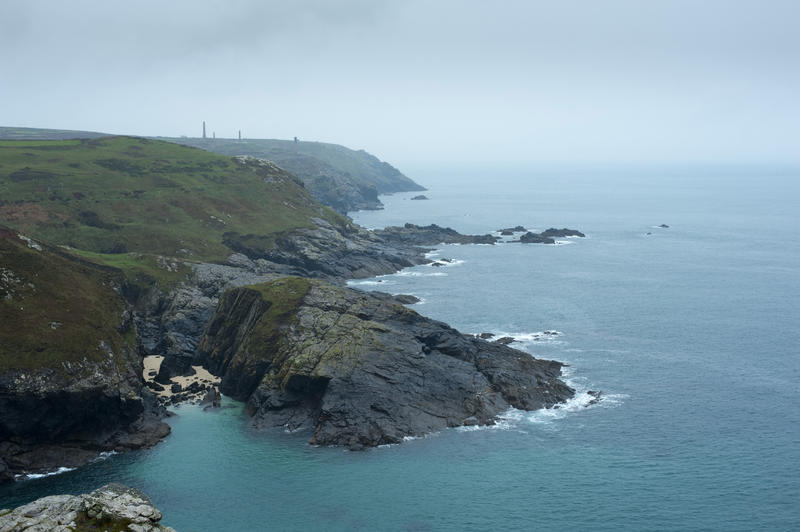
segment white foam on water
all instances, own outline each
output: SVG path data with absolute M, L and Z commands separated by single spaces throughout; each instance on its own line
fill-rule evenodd
M 560 240 L 556 240 L 554 243 L 554 245 L 558 246 L 563 245 L 573 244 L 573 242 L 572 241 Z
M 442 272 L 435 272 L 429 273 L 425 272 L 409 271 L 404 270 L 399 272 L 393 275 L 401 276 L 422 277 L 431 277 L 446 276 L 449 274 Z
M 564 333 L 556 330 L 544 330 L 546 331 L 528 332 L 517 332 L 495 331 L 490 331 L 495 335 L 489 339 L 489 341 L 496 340 L 503 337 L 512 337 L 516 342 L 524 344 L 531 343 L 539 343 L 544 342 L 561 344 L 565 342 L 561 339 L 564 335 Z M 513 347 L 513 342 L 510 346 Z
M 448 267 L 460 265 L 466 262 L 460 259 L 440 259 L 433 262 L 426 265 L 426 266 L 431 267 Z
M 15 475 L 15 479 L 30 480 L 38 479 L 56 475 L 71 471 L 72 471 L 76 468 L 60 467 L 56 470 L 51 472 L 45 473 L 35 473 L 21 474 Z
M 120 454 L 116 451 L 111 450 L 113 451 L 108 451 L 102 452 L 91 462 L 96 462 L 101 461 L 107 459 L 112 456 L 115 455 Z
M 433 251 L 426 252 L 424 256 L 427 259 L 432 259 L 440 255 L 440 250 L 431 250 Z
M 378 286 L 386 284 L 390 284 L 386 281 L 367 280 L 363 280 L 355 281 L 351 280 L 346 283 L 350 286 Z

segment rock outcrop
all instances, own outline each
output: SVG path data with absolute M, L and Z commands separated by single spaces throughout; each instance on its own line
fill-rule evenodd
M 198 349 L 198 361 L 222 377 L 221 392 L 245 401 L 256 426 L 312 430 L 311 443 L 323 445 L 343 445 L 353 449 L 400 442 L 407 436 L 417 436 L 448 427 L 493 423 L 496 416 L 511 407 L 529 410 L 551 407 L 573 396 L 573 390 L 559 379 L 561 363 L 537 359 L 526 353 L 460 333 L 445 324 L 424 317 L 382 295 L 373 295 L 329 284 L 323 281 L 289 277 L 268 283 L 226 291 Z
M 253 235 L 230 237 L 227 244 L 236 252 L 229 257 L 226 264 L 186 264 L 192 269 L 186 281 L 169 292 L 153 291 L 145 297 L 134 314 L 144 350 L 148 353 L 165 355 L 157 380 L 165 385 L 172 377 L 191 374 L 195 350 L 204 328 L 210 319 L 221 293 L 229 289 L 263 282 L 287 275 L 324 279 L 340 285 L 348 279 L 369 277 L 393 273 L 403 268 L 430 262 L 422 247 L 441 243 L 494 243 L 497 238 L 489 235 L 463 235 L 449 228 L 408 224 L 401 228 L 368 231 L 355 225 L 337 227 L 321 219 L 314 219 L 316 227 L 294 230 L 281 235 L 272 242 L 264 242 Z
M 528 231 L 520 237 L 519 242 L 524 243 L 534 243 L 555 244 L 555 238 L 574 237 L 586 237 L 582 232 L 576 230 L 565 228 L 562 229 L 550 228 L 540 233 Z
M 542 236 L 547 237 L 563 238 L 566 237 L 585 237 L 585 234 L 577 230 L 570 229 L 566 228 L 559 229 L 553 228 L 549 228 L 541 233 Z
M 495 244 L 500 238 L 489 234 L 483 235 L 463 235 L 450 228 L 444 228 L 434 224 L 423 226 L 407 223 L 403 226 L 391 226 L 373 232 L 382 239 L 398 245 L 425 246 L 432 246 L 440 244 Z
M 95 531 L 138 532 L 176 532 L 171 528 L 160 524 L 163 515 L 143 492 L 116 483 L 111 483 L 100 488 L 89 494 L 77 495 L 55 495 L 42 498 L 12 510 L 0 510 L 0 531 L 17 532 L 60 532 Z

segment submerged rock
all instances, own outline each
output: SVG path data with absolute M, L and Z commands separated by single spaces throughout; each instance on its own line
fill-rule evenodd
M 221 392 L 246 402 L 255 426 L 312 430 L 311 443 L 325 445 L 344 445 L 354 449 L 402 441 L 405 436 L 417 436 L 448 427 L 470 424 L 492 424 L 496 416 L 511 407 L 527 410 L 551 407 L 571 397 L 575 392 L 559 379 L 562 363 L 535 359 L 529 354 L 463 334 L 440 322 L 432 320 L 383 297 L 331 285 L 322 281 L 290 277 L 264 284 L 232 290 L 224 295 L 199 347 L 198 361 L 222 377 Z
M 97 530 L 141 532 L 176 532 L 171 528 L 160 524 L 163 515 L 143 492 L 115 483 L 111 483 L 96 490 L 90 494 L 48 496 L 12 510 L 0 510 L 0 531 L 37 531 L 60 532 Z
M 409 199 L 414 200 L 426 200 L 430 199 L 426 196 L 424 195 L 418 195 L 411 198 Z

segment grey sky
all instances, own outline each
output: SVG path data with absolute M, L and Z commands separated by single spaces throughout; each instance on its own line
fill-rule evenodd
M 240 128 L 245 136 L 329 141 L 367 150 L 402 167 L 404 163 L 579 161 L 800 161 L 800 3 L 796 1 L 645 0 L 473 1 L 224 1 L 0 0 L 0 125 L 83 129 L 146 135 L 199 135 L 202 119 L 219 136 L 233 137 Z

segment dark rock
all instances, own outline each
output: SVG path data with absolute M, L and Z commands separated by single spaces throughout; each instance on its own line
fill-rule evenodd
M 511 344 L 512 343 L 516 341 L 513 337 L 504 336 L 494 340 L 494 343 L 505 345 Z
M 554 238 L 559 238 L 575 236 L 580 237 L 586 237 L 583 233 L 579 231 L 566 228 L 561 229 L 549 228 L 541 233 L 527 232 L 519 238 L 519 242 L 524 243 L 532 243 L 555 244 Z
M 550 228 L 541 233 L 542 236 L 547 237 L 561 238 L 568 237 L 585 237 L 585 234 L 579 231 L 571 229 L 566 228 L 558 229 L 554 228 Z
M 495 416 L 512 406 L 528 410 L 551 407 L 571 397 L 574 392 L 559 379 L 561 363 L 535 359 L 526 353 L 464 335 L 442 323 L 431 320 L 385 298 L 308 279 L 286 278 L 255 287 L 231 290 L 222 296 L 217 312 L 199 346 L 199 358 L 212 372 L 222 375 L 221 392 L 245 401 L 256 426 L 312 429 L 311 443 L 343 445 L 354 449 L 401 441 L 406 436 L 418 435 L 465 423 L 490 424 Z
M 214 408 L 219 408 L 221 401 L 221 396 L 219 392 L 215 387 L 210 387 L 207 392 L 203 398 L 200 402 L 201 405 L 208 405 Z
M 670 226 L 666 224 L 661 224 L 657 227 L 664 228 L 669 228 Z
M 376 235 L 389 242 L 417 246 L 431 246 L 443 243 L 450 244 L 454 243 L 465 244 L 495 244 L 499 238 L 492 235 L 463 235 L 450 228 L 443 228 L 435 224 L 424 226 L 406 223 L 403 227 L 393 226 L 374 231 Z
M 173 383 L 170 388 L 170 391 L 174 394 L 179 393 L 183 391 L 183 387 L 178 383 Z
M 601 391 L 595 391 L 591 390 L 586 393 L 594 398 L 587 403 L 586 407 L 587 406 L 588 406 L 596 404 L 602 399 L 602 395 L 603 395 Z
M 489 339 L 495 336 L 493 333 L 486 332 L 478 334 L 478 337 L 485 340 L 488 339 Z
M 524 227 L 520 225 L 519 225 L 512 228 L 507 228 L 499 229 L 498 231 L 502 234 L 506 235 L 507 234 L 512 234 L 516 232 L 524 232 L 528 230 Z
M 406 305 L 420 303 L 421 299 L 413 295 L 405 294 L 398 294 L 394 296 L 394 300 L 399 303 Z
M 520 237 L 519 241 L 522 243 L 534 243 L 553 244 L 556 242 L 553 238 L 545 236 L 539 233 L 527 232 Z
M 413 200 L 428 200 L 429 198 L 424 195 L 418 195 L 411 198 L 409 199 Z
M 166 388 L 160 384 L 154 381 L 146 381 L 146 386 L 151 389 L 159 392 L 164 390 Z

